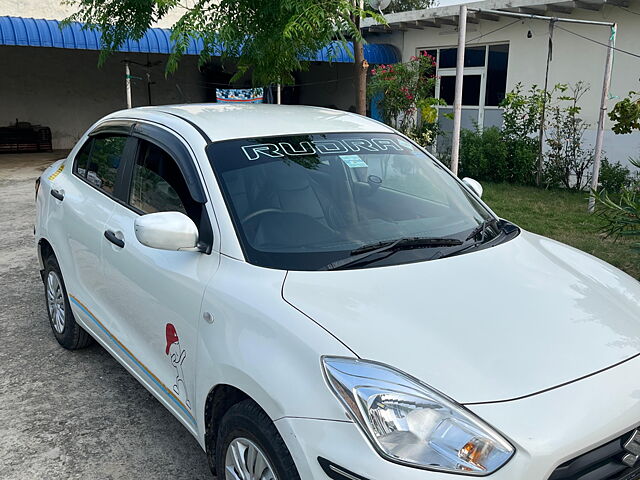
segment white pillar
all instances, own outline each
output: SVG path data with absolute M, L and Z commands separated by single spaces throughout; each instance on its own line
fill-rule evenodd
M 125 76 L 126 96 L 127 108 L 132 108 L 131 82 L 131 76 L 130 69 L 128 61 L 125 61 Z
M 613 48 L 615 44 L 615 40 L 617 28 L 617 23 L 611 27 L 611 33 L 608 46 L 606 60 L 604 77 L 601 100 L 594 155 L 593 168 L 591 182 L 591 190 L 588 205 L 588 212 L 593 213 L 595 209 L 595 198 L 594 194 L 598 189 L 599 173 L 601 162 L 602 149 L 604 133 L 604 129 L 607 110 L 607 103 L 609 95 L 613 62 Z
M 456 176 L 458 173 L 459 157 L 461 118 L 462 99 L 464 72 L 464 65 L 466 34 L 467 12 L 467 5 L 460 5 L 458 28 L 459 29 L 457 55 L 455 90 L 454 107 L 453 105 L 454 114 L 452 140 L 451 163 L 450 168 Z

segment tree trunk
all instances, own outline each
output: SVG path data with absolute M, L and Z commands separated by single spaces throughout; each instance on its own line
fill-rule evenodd
M 353 42 L 354 50 L 355 76 L 356 108 L 356 113 L 366 116 L 366 77 L 368 68 L 368 64 L 364 57 L 364 52 L 363 43 L 355 38 Z M 361 17 L 357 14 L 353 20 L 359 30 L 360 28 Z M 362 0 L 356 0 L 356 6 L 363 7 Z
M 368 65 L 364 57 L 363 44 L 359 41 L 354 41 L 355 72 L 356 88 L 356 113 L 362 115 L 366 115 L 366 78 L 368 67 Z

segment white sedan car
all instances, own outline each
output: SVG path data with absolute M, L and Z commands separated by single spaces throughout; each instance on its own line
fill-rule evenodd
M 578 250 L 527 232 L 498 217 L 480 200 L 482 189 L 473 179 L 459 180 L 429 154 L 387 126 L 361 116 L 320 108 L 263 105 L 245 106 L 188 105 L 132 109 L 112 114 L 93 125 L 67 157 L 53 164 L 37 182 L 36 240 L 53 334 L 63 347 L 76 350 L 96 339 L 197 437 L 220 480 L 446 480 L 487 476 L 496 480 L 634 480 L 640 477 L 640 283 L 620 271 Z

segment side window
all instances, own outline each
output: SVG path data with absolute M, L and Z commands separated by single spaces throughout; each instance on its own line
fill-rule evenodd
M 129 201 L 130 205 L 146 213 L 152 213 L 166 211 L 178 211 L 190 216 L 198 225 L 200 205 L 193 201 L 190 194 L 185 180 L 176 163 L 168 153 L 155 145 L 141 140 L 138 156 L 134 166 Z
M 76 155 L 73 170 L 75 174 L 83 178 L 86 178 L 86 174 L 88 162 L 93 142 L 93 138 L 89 138 Z
M 108 193 L 113 194 L 116 181 L 117 172 L 127 140 L 126 136 L 102 136 L 93 139 L 93 146 L 88 160 L 86 176 L 86 180 L 90 183 Z

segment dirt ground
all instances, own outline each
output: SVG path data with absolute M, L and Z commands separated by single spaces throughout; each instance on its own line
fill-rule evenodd
M 183 426 L 106 352 L 96 345 L 82 351 L 70 352 L 59 347 L 51 332 L 46 313 L 42 282 L 39 277 L 37 257 L 33 239 L 34 207 L 34 180 L 53 160 L 64 157 L 65 151 L 51 154 L 0 154 L 0 479 L 22 480 L 61 479 L 211 479 L 204 452 Z

